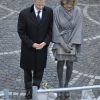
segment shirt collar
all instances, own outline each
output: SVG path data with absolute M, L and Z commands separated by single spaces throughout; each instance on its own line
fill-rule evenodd
M 38 13 L 38 10 L 34 4 L 34 9 L 35 13 Z M 39 11 L 42 12 L 42 10 Z

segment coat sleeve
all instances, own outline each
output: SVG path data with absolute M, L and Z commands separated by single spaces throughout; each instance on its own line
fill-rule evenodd
M 83 29 L 82 25 L 83 27 L 83 21 L 82 12 L 80 8 L 78 8 L 78 13 L 76 19 L 76 25 L 73 32 L 75 32 L 75 34 L 73 38 L 72 39 L 71 43 L 75 45 L 76 47 L 77 53 L 80 53 L 82 49 L 83 37 L 83 33 L 82 35 L 83 32 L 82 27 Z
M 30 47 L 28 48 L 32 47 L 33 42 L 32 41 L 28 36 L 26 33 L 26 26 L 25 17 L 23 13 L 21 12 L 19 15 L 17 29 L 18 33 L 21 40 L 21 41 L 25 43 L 27 47 Z
M 68 44 L 66 44 L 62 36 L 61 35 L 60 30 L 59 32 L 59 27 L 57 23 L 57 19 L 56 16 L 57 18 L 56 10 L 54 10 L 54 15 L 53 13 L 54 18 L 53 25 L 53 33 L 52 42 L 54 43 L 58 43 L 64 48 L 67 50 L 68 48 Z
M 82 33 L 83 33 L 82 30 L 82 24 L 83 20 L 82 13 L 80 8 L 78 8 L 78 12 L 76 18 L 76 23 L 75 27 L 73 31 L 75 35 L 73 37 L 71 41 L 72 45 L 73 44 L 81 45 L 83 41 L 82 38 L 83 38 Z
M 50 18 L 49 23 L 48 32 L 44 41 L 46 44 L 47 45 L 49 45 L 50 41 L 51 43 L 52 37 L 52 32 L 53 20 L 53 11 L 51 10 L 50 14 Z

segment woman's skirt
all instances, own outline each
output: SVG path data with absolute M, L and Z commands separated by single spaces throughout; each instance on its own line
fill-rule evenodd
M 53 54 L 55 58 L 55 60 L 59 61 L 63 61 L 63 60 L 76 62 L 77 60 L 77 54 L 73 55 L 69 54 L 63 54 L 65 53 L 61 54 L 58 54 L 57 50 L 61 48 L 62 48 L 60 44 L 54 44 L 52 50 Z

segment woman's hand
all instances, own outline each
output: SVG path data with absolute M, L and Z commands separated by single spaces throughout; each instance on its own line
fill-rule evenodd
M 71 43 L 70 43 L 67 45 L 70 50 L 74 49 L 73 48 Z
M 65 52 L 67 53 L 71 53 L 71 50 L 68 45 L 64 46 L 63 47 Z
M 71 53 L 72 48 L 73 49 L 71 44 L 67 44 L 64 42 L 61 44 L 64 49 L 65 52 L 67 53 Z

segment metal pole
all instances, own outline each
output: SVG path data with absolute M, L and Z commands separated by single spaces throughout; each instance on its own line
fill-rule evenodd
M 4 100 L 10 100 L 9 97 L 9 90 L 8 89 L 4 89 Z
M 38 93 L 42 93 L 53 92 L 60 92 L 69 91 L 82 90 L 95 89 L 99 89 L 100 87 L 100 85 L 96 85 L 92 86 L 89 86 L 77 87 L 66 88 L 62 88 L 52 89 L 38 90 L 37 91 Z
M 33 90 L 32 95 L 32 100 L 38 100 L 38 96 L 37 92 L 38 90 L 37 86 L 33 86 L 32 89 Z
M 4 96 L 4 91 L 0 91 L 0 97 Z

